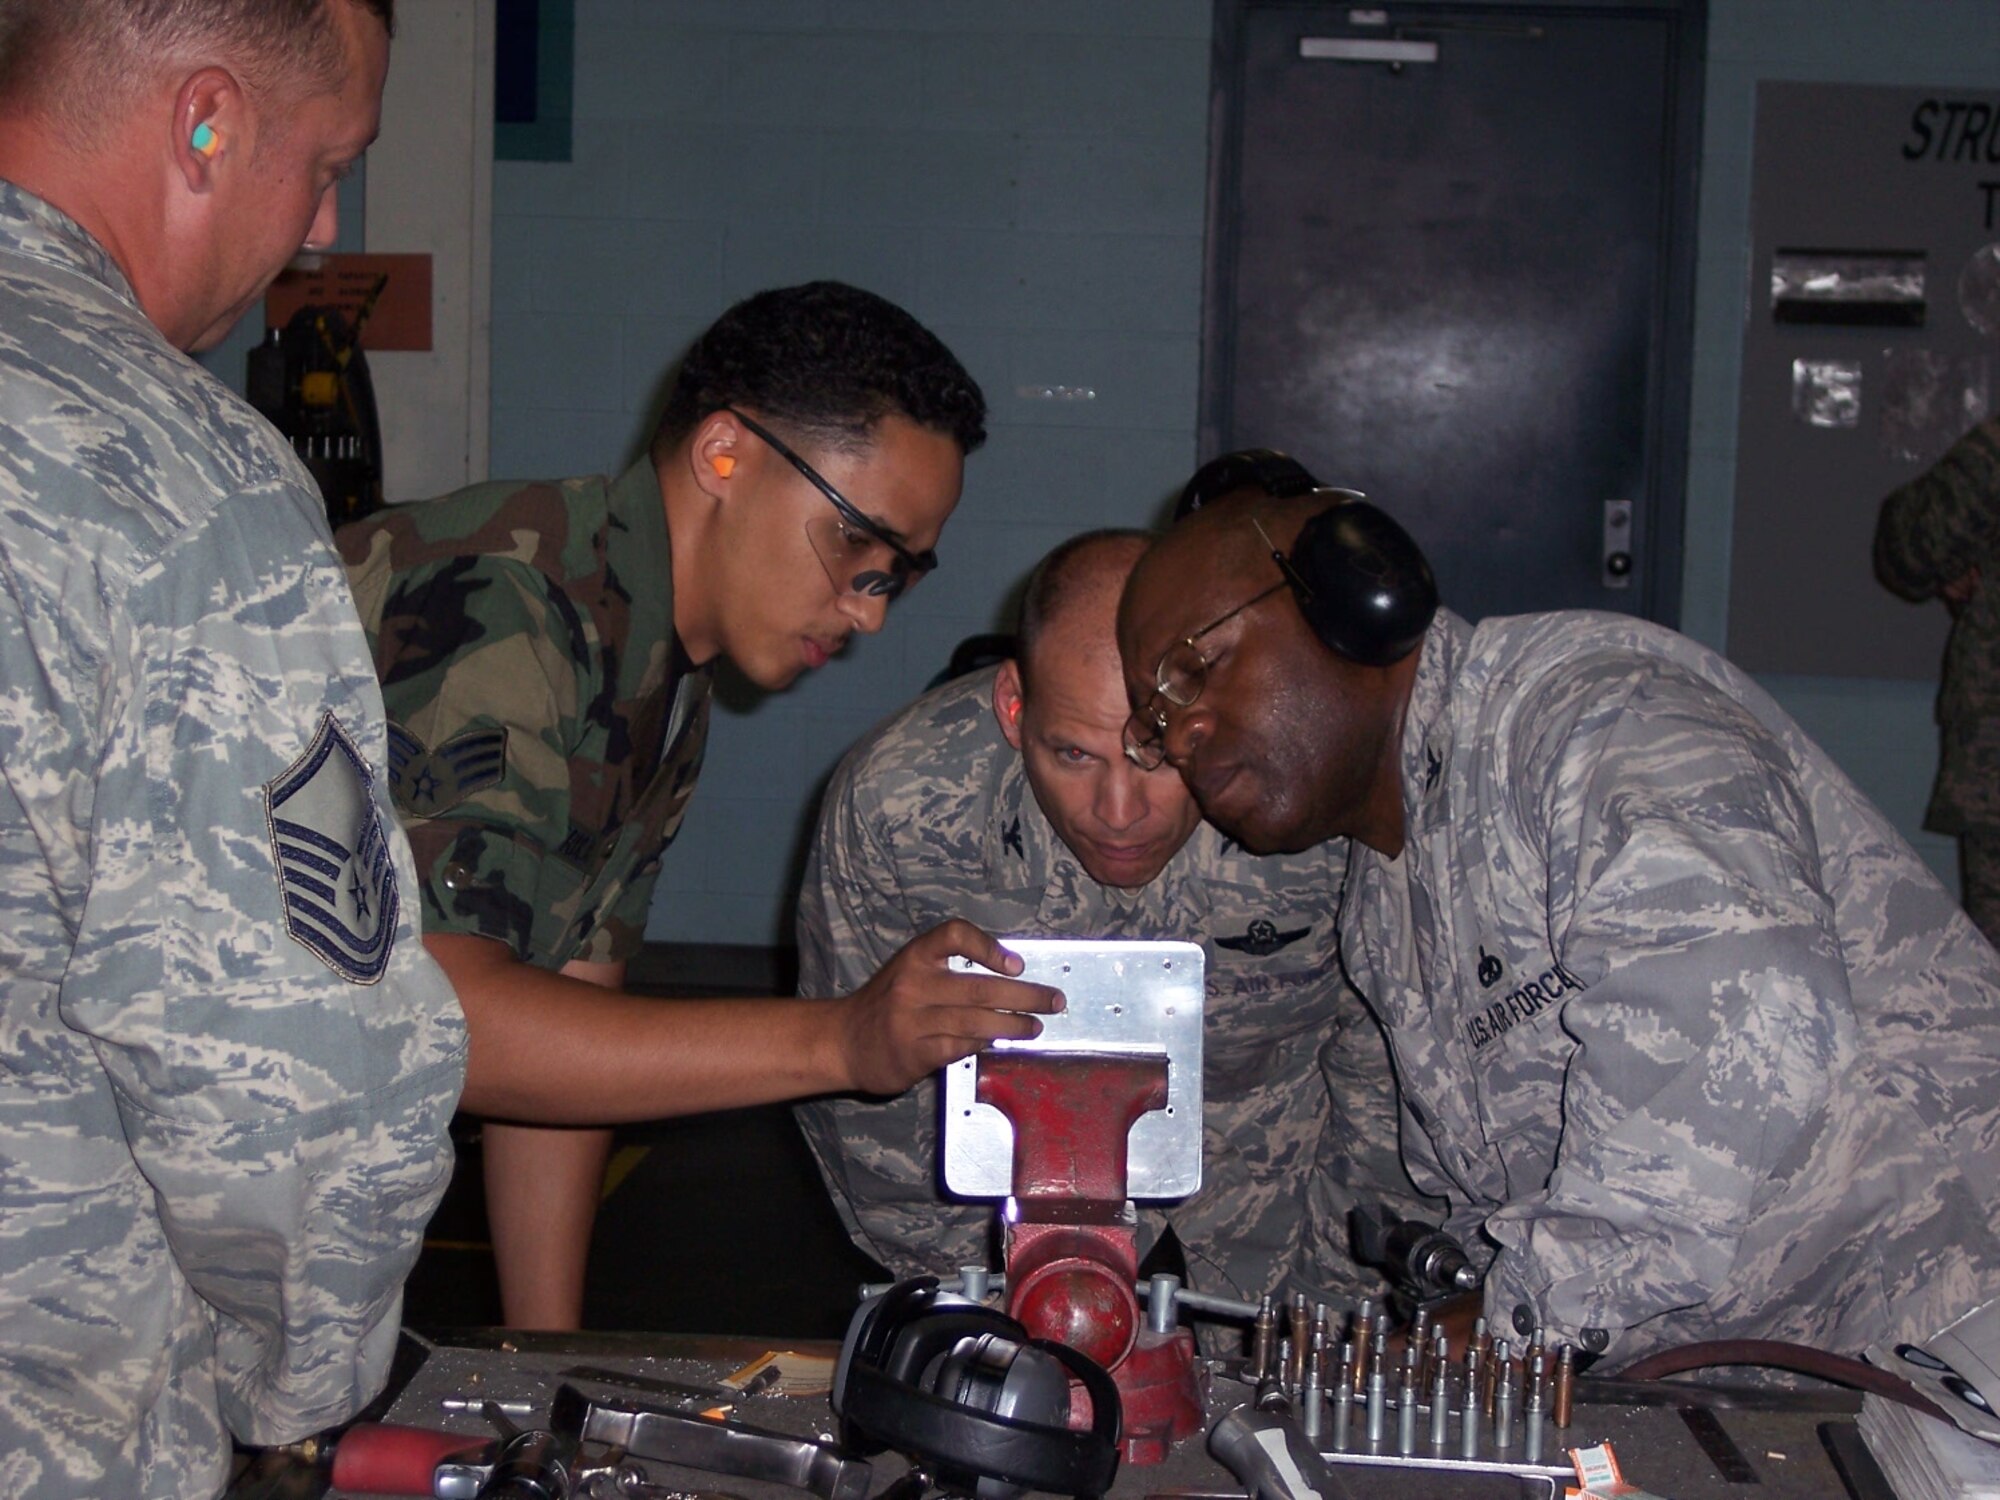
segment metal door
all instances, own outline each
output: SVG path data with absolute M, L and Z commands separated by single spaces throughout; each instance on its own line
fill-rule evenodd
M 1469 617 L 1573 606 L 1617 609 L 1672 623 L 1678 604 L 1703 0 L 1648 4 L 1401 4 L 1384 8 L 1219 0 L 1202 419 L 1203 456 L 1247 445 L 1287 449 L 1327 482 L 1360 488 L 1406 522 L 1432 556 L 1447 604 Z

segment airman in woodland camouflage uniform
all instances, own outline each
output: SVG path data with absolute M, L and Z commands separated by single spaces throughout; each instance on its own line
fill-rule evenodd
M 421 870 L 425 930 L 467 932 L 503 942 L 519 960 L 553 967 L 572 960 L 620 963 L 640 947 L 660 858 L 676 833 L 698 774 L 706 733 L 711 672 L 695 668 L 675 640 L 665 514 L 651 460 L 642 460 L 617 481 L 477 485 L 432 502 L 395 507 L 343 528 L 338 537 L 390 711 L 389 780 Z
M 1892 493 L 1883 503 L 1875 540 L 1876 573 L 1890 589 L 1910 600 L 1944 598 L 1953 616 L 1936 709 L 1942 732 L 1942 756 L 1924 827 L 1960 838 L 1962 895 L 1968 914 L 1989 939 L 2000 941 L 2000 589 L 1982 586 L 1982 577 L 2000 551 L 2000 415 L 1972 429 L 1929 471 Z
M 483 1135 L 488 1205 L 506 1319 L 521 1326 L 575 1328 L 610 1130 L 539 1128 L 545 1123 L 595 1126 L 862 1085 L 893 1091 L 996 1034 L 1032 1034 L 1035 1021 L 984 1007 L 1047 1008 L 1052 992 L 940 972 L 950 952 L 998 952 L 970 928 L 944 933 L 892 958 L 834 1006 L 786 1001 L 651 1002 L 614 994 L 641 939 L 658 870 L 695 786 L 705 740 L 711 663 L 725 652 L 751 681 L 774 690 L 828 660 L 852 633 L 880 630 L 889 602 L 936 561 L 930 549 L 958 497 L 964 457 L 984 439 L 980 392 L 942 344 L 903 310 L 852 286 L 820 283 L 760 293 L 725 312 L 684 357 L 649 452 L 614 482 L 493 483 L 378 513 L 339 533 L 390 711 L 389 778 L 420 869 L 426 943 L 452 976 L 477 1040 L 465 1107 L 489 1116 Z
M 372 137 L 389 40 L 382 11 L 332 0 L 308 23 L 289 9 L 264 32 L 195 13 L 166 46 L 126 4 L 22 0 L 5 13 L 25 29 L 0 43 L 0 684 L 0 1493 L 41 1497 L 214 1496 L 224 1487 L 232 1441 L 288 1442 L 349 1417 L 381 1387 L 398 1334 L 402 1282 L 451 1169 L 447 1125 L 465 1065 L 465 1031 L 449 988 L 416 939 L 411 861 L 377 770 L 386 752 L 381 699 L 312 479 L 270 426 L 178 350 L 215 342 L 306 235 L 330 242 L 334 199 L 324 164 L 357 155 Z M 251 159 L 289 187 L 290 198 L 243 175 Z M 64 112 L 63 99 L 88 99 L 88 130 Z M 234 81 L 252 70 L 264 86 L 253 97 Z
M 1018 659 L 938 687 L 874 731 L 845 757 L 827 790 L 800 900 L 801 991 L 820 994 L 863 978 L 916 930 L 955 914 L 1004 935 L 1199 940 L 1207 956 L 1203 1188 L 1186 1202 L 1141 1205 L 1142 1243 L 1172 1224 L 1198 1289 L 1254 1300 L 1286 1279 L 1318 1296 L 1363 1296 L 1383 1288 L 1347 1256 L 1345 1210 L 1358 1197 L 1416 1206 L 1396 1156 L 1394 1094 L 1380 1032 L 1341 981 L 1333 909 L 1344 846 L 1330 844 L 1296 856 L 1256 859 L 1198 820 L 1184 787 L 1170 772 L 1143 773 L 1123 759 L 1117 736 L 1125 714 L 1111 634 L 1118 590 L 1148 534 L 1109 532 L 1067 542 L 1038 569 L 1024 607 L 1023 645 Z M 995 1263 L 995 1203 L 948 1200 L 939 1186 L 937 1089 L 929 1080 L 894 1101 L 826 1100 L 799 1106 L 800 1120 L 851 1235 L 897 1275 Z
M 1758 687 L 1713 654 L 1667 630 L 1619 616 L 1573 613 L 1490 620 L 1476 628 L 1441 610 L 1416 650 L 1385 667 L 1364 667 L 1326 648 L 1282 586 L 1202 641 L 1210 666 L 1164 703 L 1154 675 L 1172 644 L 1283 579 L 1270 547 L 1289 550 L 1326 496 L 1279 502 L 1245 490 L 1176 527 L 1136 570 L 1119 622 L 1136 745 L 1155 732 L 1211 817 L 1256 850 L 1306 849 L 1343 833 L 1353 840 L 1342 924 L 1350 973 L 1388 1030 L 1405 1107 L 1405 1154 L 1420 1185 L 1450 1197 L 1452 1228 L 1485 1264 L 1484 1308 L 1505 1328 L 1533 1326 L 1621 1360 L 1688 1339 L 1775 1337 L 1854 1354 L 1892 1340 L 1921 1340 L 2000 1293 L 2000 1083 L 1986 1062 L 2000 1047 L 2000 960 L 1882 817 Z M 1324 599 L 1330 574 L 1313 567 L 1302 581 Z

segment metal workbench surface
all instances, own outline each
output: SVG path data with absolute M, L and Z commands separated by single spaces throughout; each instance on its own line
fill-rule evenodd
M 1753 1496 L 1771 1500 L 1880 1495 L 1866 1487 L 1879 1476 L 1864 1474 L 1859 1492 L 1849 1486 L 1827 1451 L 1826 1434 L 1851 1433 L 1860 1398 L 1847 1392 L 1771 1393 L 1660 1385 L 1630 1389 L 1581 1381 L 1574 1424 L 1566 1433 L 1545 1432 L 1544 1467 L 1562 1464 L 1567 1448 L 1612 1442 L 1629 1480 L 1666 1500 Z M 534 1414 L 515 1417 L 522 1427 L 539 1425 L 566 1371 L 584 1365 L 693 1384 L 713 1383 L 771 1349 L 832 1356 L 833 1345 L 682 1335 L 542 1335 L 480 1331 L 423 1339 L 409 1334 L 389 1393 L 372 1414 L 387 1422 L 462 1431 L 471 1439 L 492 1436 L 492 1428 L 474 1412 L 445 1410 L 444 1402 L 468 1398 L 529 1403 Z M 1405 1496 L 1457 1500 L 1561 1494 L 1561 1484 L 1458 1469 L 1364 1468 L 1335 1461 L 1353 1493 L 1390 1500 Z M 1144 1500 L 1150 1496 L 1241 1495 L 1242 1489 L 1194 1438 L 1180 1444 L 1165 1463 L 1147 1468 L 1122 1464 L 1111 1493 L 1115 1500 Z M 832 1439 L 837 1427 L 825 1396 L 764 1393 L 733 1400 L 730 1418 L 767 1429 Z M 764 1482 L 648 1463 L 650 1478 L 694 1495 L 739 1497 L 743 1500 L 795 1500 L 803 1492 Z M 299 1466 L 265 1464 L 241 1477 L 230 1493 L 237 1500 L 303 1500 L 319 1495 L 351 1500 Z M 1212 1361 L 1207 1367 L 1210 1422 L 1250 1397 L 1247 1389 Z M 869 1495 L 878 1495 L 907 1470 L 903 1459 L 887 1454 L 874 1457 Z M 572 1379 L 586 1393 L 609 1400 L 661 1404 L 660 1396 Z

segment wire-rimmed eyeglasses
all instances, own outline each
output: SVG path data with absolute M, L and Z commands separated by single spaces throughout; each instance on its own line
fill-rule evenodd
M 1210 660 L 1198 644 L 1224 624 L 1288 586 L 1307 599 L 1313 591 L 1284 552 L 1272 542 L 1262 523 L 1252 516 L 1252 523 L 1281 573 L 1280 580 L 1257 593 L 1168 648 L 1155 668 L 1155 691 L 1144 706 L 1129 715 L 1121 734 L 1124 753 L 1133 763 L 1148 771 L 1158 768 L 1166 759 L 1167 706 L 1188 708 L 1198 700 L 1205 685 Z
M 1283 578 L 1169 647 L 1155 668 L 1155 691 L 1145 706 L 1129 715 L 1122 732 L 1123 749 L 1128 759 L 1146 771 L 1160 767 L 1166 756 L 1167 705 L 1186 709 L 1198 700 L 1205 685 L 1209 660 L 1198 643 L 1233 618 L 1290 585 Z

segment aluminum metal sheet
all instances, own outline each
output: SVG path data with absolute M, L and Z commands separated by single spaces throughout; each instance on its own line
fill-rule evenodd
M 1135 1199 L 1179 1199 L 1193 1194 L 1201 1185 L 1203 1025 L 1205 954 L 1197 943 L 1161 941 L 1105 941 L 1009 938 L 1002 945 L 1024 958 L 1024 978 L 1061 988 L 1068 1002 L 1064 1013 L 1044 1018 L 1043 1033 L 1031 1041 L 997 1041 L 992 1049 L 1068 1054 L 1165 1056 L 1168 1064 L 1168 1102 L 1164 1109 L 1149 1111 L 1135 1122 L 1128 1136 L 1128 1194 Z M 951 1192 L 965 1197 L 1005 1198 L 1012 1190 L 1013 1125 L 1000 1110 L 977 1100 L 978 1055 L 943 1069 L 941 1134 L 945 1184 Z M 952 966 L 963 972 L 988 972 L 968 961 L 954 958 Z

